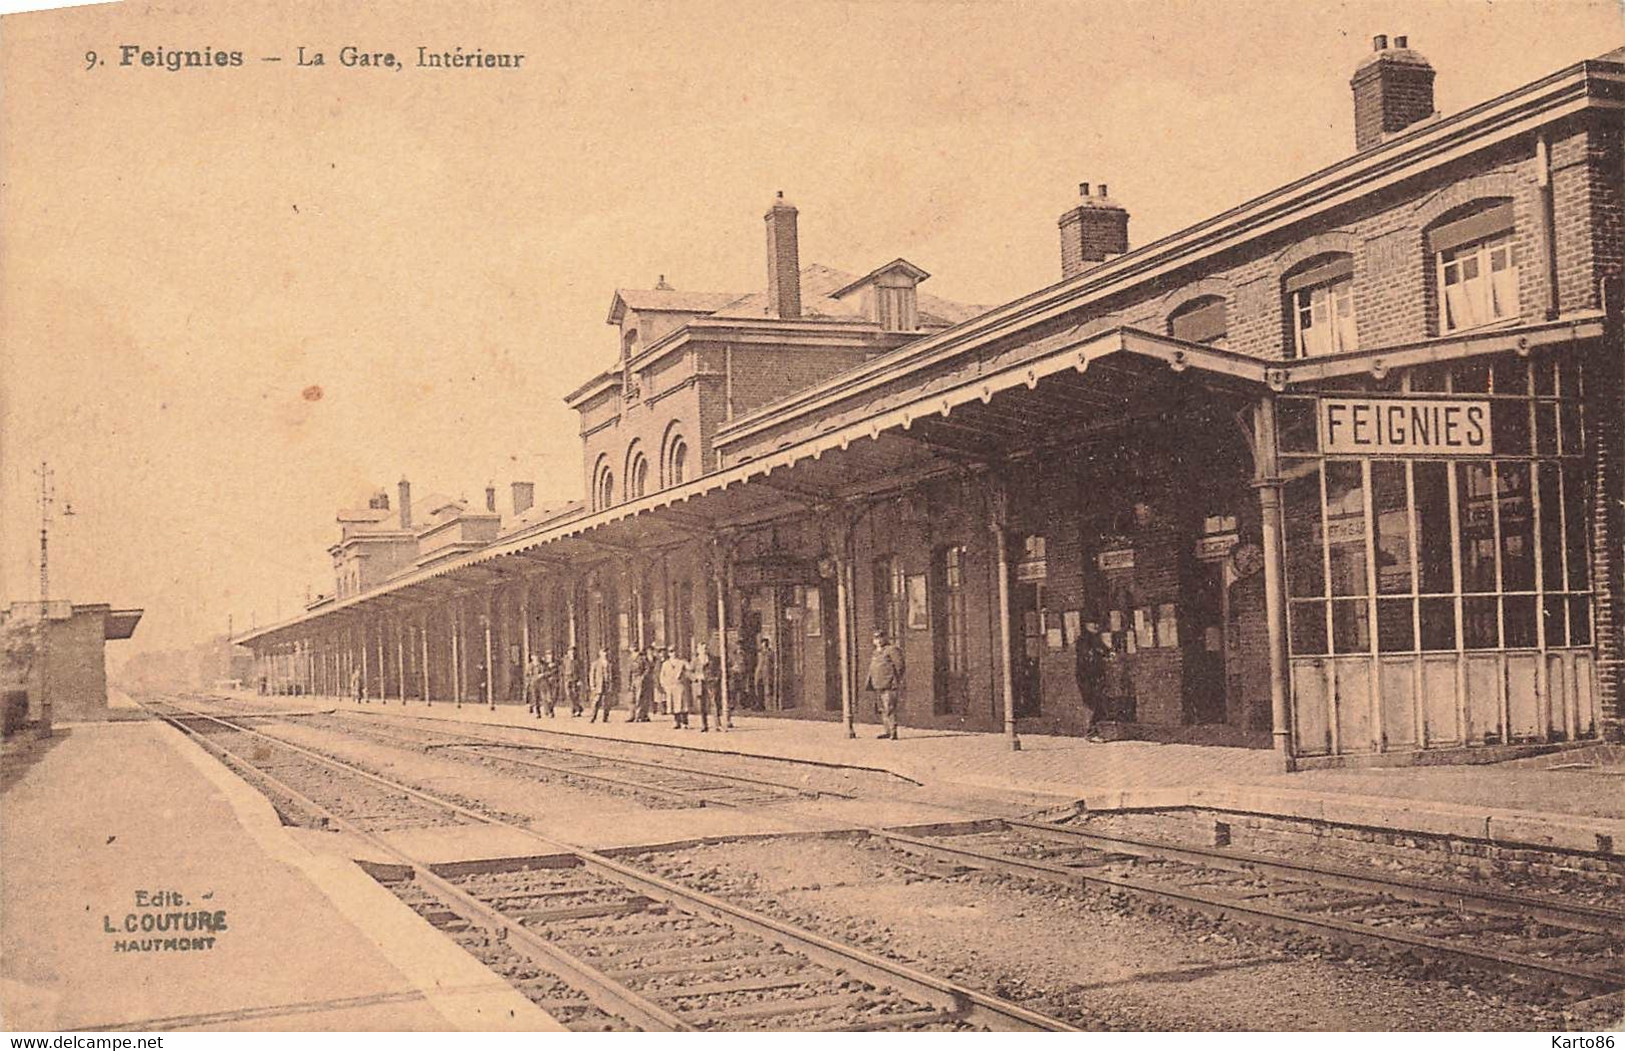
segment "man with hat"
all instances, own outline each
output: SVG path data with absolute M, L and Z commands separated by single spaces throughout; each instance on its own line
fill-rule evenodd
M 901 648 L 889 641 L 885 630 L 875 630 L 866 686 L 867 690 L 878 694 L 880 713 L 884 729 L 878 738 L 898 740 L 897 718 L 901 691 L 904 683 L 905 665 Z

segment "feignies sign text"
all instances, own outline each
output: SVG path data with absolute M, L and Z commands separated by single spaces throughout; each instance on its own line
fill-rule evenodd
M 1453 455 L 1489 454 L 1493 450 L 1489 401 L 1481 400 L 1358 398 L 1321 398 L 1319 404 L 1319 441 L 1322 454 Z

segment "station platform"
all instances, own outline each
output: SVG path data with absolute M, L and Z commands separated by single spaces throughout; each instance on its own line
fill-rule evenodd
M 1625 752 L 1602 745 L 1583 753 L 1589 761 L 1562 763 L 1562 754 L 1499 764 L 1280 772 L 1274 755 L 1266 750 L 1137 741 L 1092 742 L 1073 736 L 1024 734 L 1017 752 L 998 734 L 904 729 L 898 741 L 876 739 L 874 725 L 860 724 L 857 738 L 848 739 L 841 723 L 737 714 L 728 733 L 688 730 L 673 730 L 668 716 L 643 724 L 628 723 L 622 707 L 607 725 L 563 712 L 540 720 L 518 706 L 385 701 L 356 702 L 349 698 L 264 696 L 243 692 L 229 698 L 286 710 L 340 709 L 545 730 L 554 734 L 887 772 L 920 785 L 1018 792 L 1063 803 L 1080 801 L 1091 811 L 1161 807 L 1199 807 L 1492 840 L 1506 843 L 1625 855 Z
M 175 729 L 154 719 L 61 725 L 50 739 L 8 739 L 0 766 L 0 915 L 0 1015 L 8 1032 L 84 1031 L 271 1030 L 421 1031 L 560 1030 L 552 1018 L 438 934 L 349 861 L 341 836 L 285 829 L 266 800 Z

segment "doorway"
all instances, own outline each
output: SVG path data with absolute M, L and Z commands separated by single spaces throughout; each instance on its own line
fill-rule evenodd
M 1019 639 L 1012 639 L 1012 676 L 1014 691 L 1014 713 L 1017 718 L 1038 717 L 1042 711 L 1042 687 L 1041 664 L 1045 643 L 1043 620 L 1043 584 L 1016 581 L 1011 586 L 1011 620 L 1013 632 L 1019 632 Z

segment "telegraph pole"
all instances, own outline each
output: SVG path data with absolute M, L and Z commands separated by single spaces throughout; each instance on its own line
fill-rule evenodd
M 54 500 L 54 475 L 47 462 L 41 461 L 39 468 L 35 472 L 39 480 L 40 542 L 39 567 L 39 593 L 42 619 L 45 614 L 45 605 L 49 599 L 48 540 L 50 509 Z
M 39 663 L 40 713 L 40 736 L 50 736 L 52 732 L 52 693 L 48 679 L 50 622 L 48 612 L 49 592 L 49 531 L 52 508 L 56 499 L 54 473 L 47 461 L 42 461 L 35 473 L 39 480 L 40 533 L 39 538 L 39 569 L 40 629 L 37 659 Z M 62 516 L 74 515 L 71 504 L 64 503 Z

